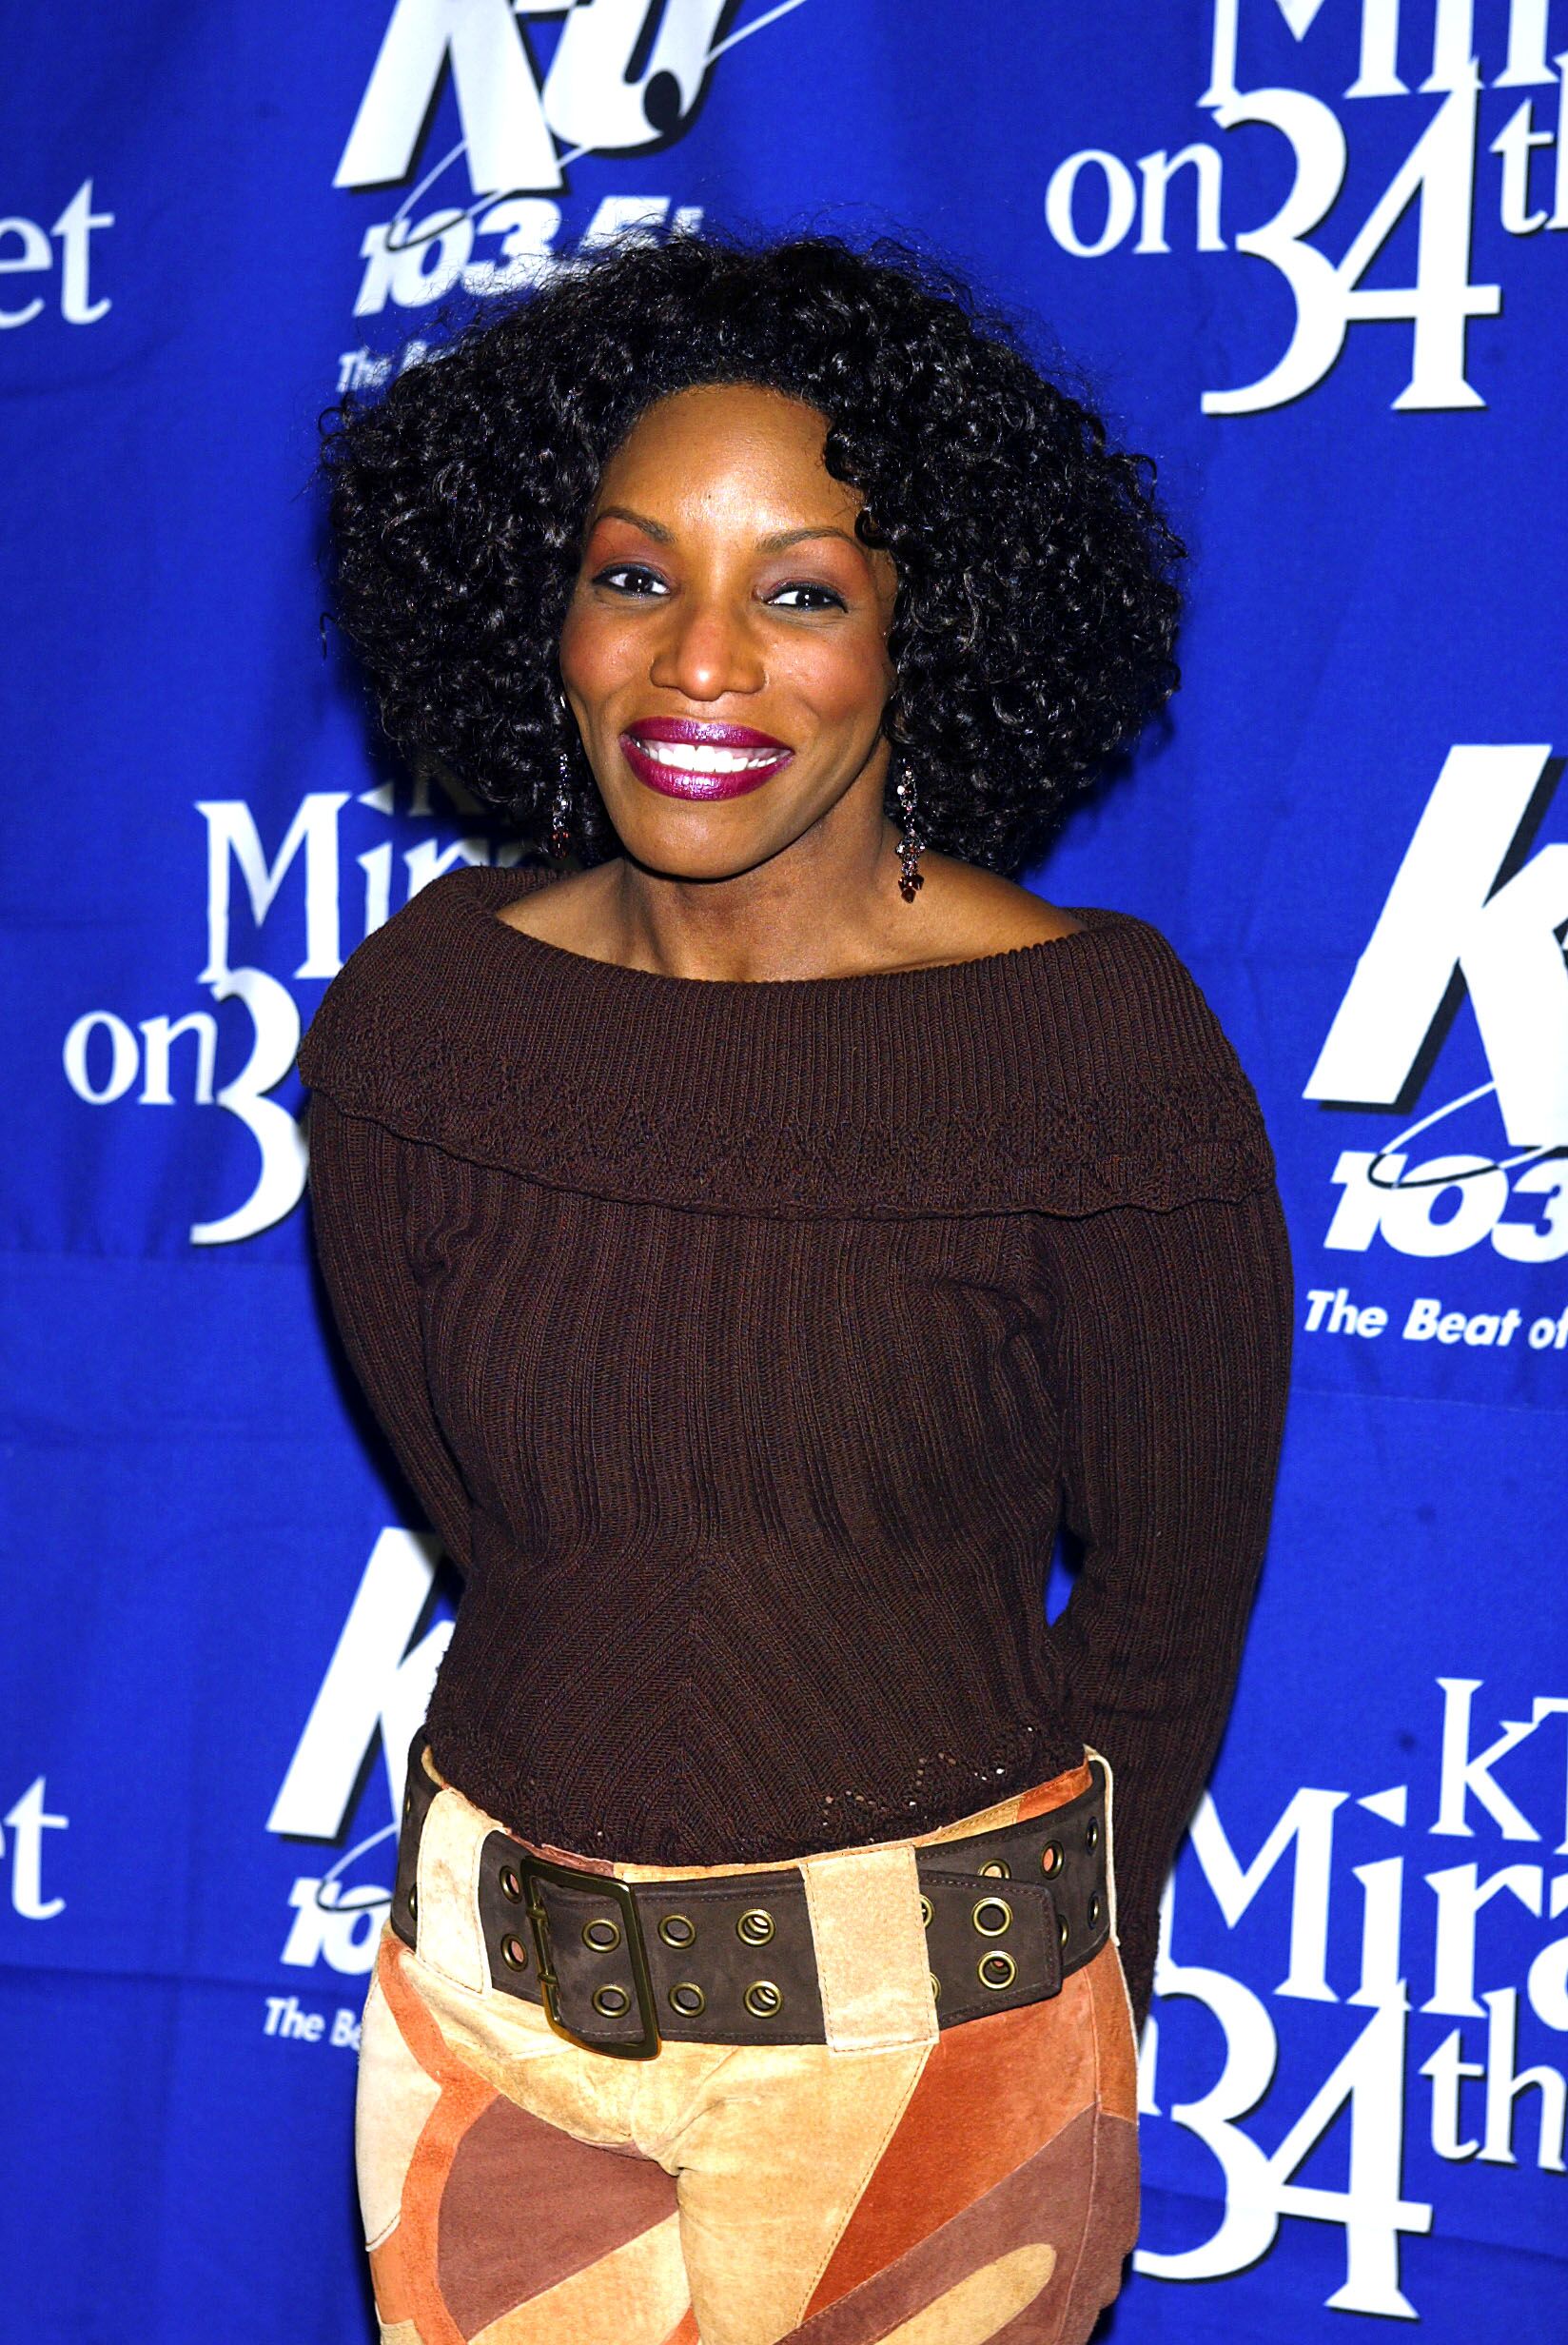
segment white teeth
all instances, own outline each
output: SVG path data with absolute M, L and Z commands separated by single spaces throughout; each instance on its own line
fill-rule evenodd
M 641 753 L 658 765 L 675 770 L 718 774 L 736 773 L 777 762 L 783 753 L 774 749 L 743 751 L 708 744 L 661 742 L 632 736 Z

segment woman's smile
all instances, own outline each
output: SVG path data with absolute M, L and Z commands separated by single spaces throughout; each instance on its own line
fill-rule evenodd
M 709 800 L 735 797 L 759 787 L 791 761 L 794 753 L 787 744 L 751 727 L 686 719 L 657 718 L 637 720 L 618 737 L 620 748 L 635 777 L 647 786 L 666 796 Z

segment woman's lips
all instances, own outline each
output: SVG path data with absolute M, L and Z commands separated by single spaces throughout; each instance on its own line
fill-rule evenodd
M 785 743 L 749 727 L 675 719 L 656 719 L 638 722 L 620 736 L 620 746 L 633 772 L 645 785 L 664 795 L 691 799 L 716 800 L 742 795 L 760 786 L 789 762 L 794 753 Z

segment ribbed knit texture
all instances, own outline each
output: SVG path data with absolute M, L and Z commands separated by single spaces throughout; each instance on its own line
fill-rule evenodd
M 1264 1545 L 1284 1408 L 1291 1324 L 1289 1262 L 1267 1144 L 1251 1090 L 1194 982 L 1154 929 L 1096 910 L 1066 939 L 928 970 L 754 984 L 669 977 L 588 959 L 500 923 L 498 909 L 551 876 L 466 867 L 439 878 L 358 949 L 328 991 L 304 1041 L 315 1243 L 348 1353 L 412 1486 L 466 1582 L 428 1722 L 437 1765 L 474 1801 L 536 1841 L 648 1862 L 766 1862 L 942 1823 L 1076 1764 L 1086 1741 L 1111 1762 L 1121 1948 L 1139 2020 L 1149 1999 L 1159 1889 L 1223 1730 Z M 1043 1587 L 1061 1519 L 1085 1547 L 1071 1602 L 1048 1627 Z

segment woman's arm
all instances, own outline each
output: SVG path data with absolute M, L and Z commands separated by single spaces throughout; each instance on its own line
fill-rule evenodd
M 323 1091 L 313 1091 L 308 1111 L 309 1194 L 315 1248 L 347 1356 L 409 1482 L 454 1563 L 466 1574 L 470 1559 L 470 1499 L 436 1418 L 426 1383 L 418 1291 L 407 1253 L 406 1219 L 410 1144 L 370 1118 L 347 1113 Z
M 1278 1196 L 1271 1184 L 1232 1200 L 1200 1198 L 1166 1212 L 1129 1205 L 1078 1217 L 1038 1216 L 1036 1225 L 1063 1422 L 1064 1520 L 1085 1549 L 1077 1585 L 1052 1630 L 1065 1710 L 1074 1731 L 1108 1760 L 1114 1776 L 1113 1841 L 1122 1955 L 1140 2027 L 1150 1997 L 1161 1889 L 1210 1769 L 1229 1708 L 1264 1546 L 1284 1410 L 1293 1315 L 1289 1251 Z

